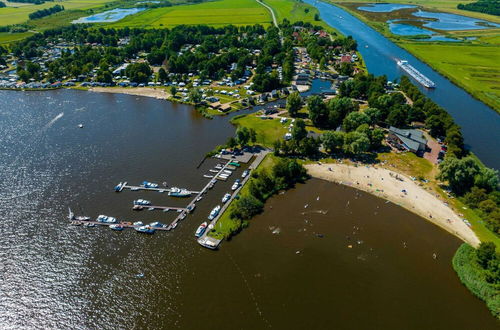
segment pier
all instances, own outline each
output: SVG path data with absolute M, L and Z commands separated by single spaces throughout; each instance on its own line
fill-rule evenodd
M 98 221 L 92 220 L 73 220 L 72 219 L 71 224 L 76 226 L 80 225 L 91 224 L 100 226 L 104 226 L 119 225 L 125 228 L 138 228 L 144 226 L 148 226 L 148 224 L 139 225 L 135 225 L 131 222 L 106 223 Z M 156 230 L 167 231 L 168 231 L 172 229 L 170 226 L 166 226 L 162 227 L 151 227 Z
M 231 194 L 231 198 L 223 205 L 219 213 L 210 223 L 205 231 L 201 237 L 197 240 L 199 244 L 210 249 L 215 249 L 218 247 L 222 240 L 211 237 L 208 235 L 211 229 L 215 228 L 216 224 L 235 198 L 251 177 L 251 173 L 249 173 L 242 181 L 240 186 Z M 252 171 L 256 169 L 264 159 L 266 155 L 271 151 L 265 150 L 259 153 L 256 157 L 254 161 L 248 168 L 248 170 Z M 232 161 L 230 161 L 225 165 L 227 165 Z
M 165 212 L 170 211 L 182 212 L 183 211 L 190 211 L 186 208 L 180 207 L 164 206 L 144 205 L 134 205 L 133 210 L 138 211 L 146 210 L 150 211 L 157 210 L 161 210 Z
M 142 191 L 140 190 L 147 191 L 156 191 L 162 193 L 167 193 L 172 192 L 171 188 L 164 187 L 152 188 L 141 186 L 137 186 L 127 185 L 128 182 L 125 182 L 121 184 L 120 189 L 116 190 L 116 192 L 120 192 L 124 190 L 125 189 L 129 189 L 132 191 Z M 189 191 L 189 193 L 193 194 L 197 194 L 200 192 L 196 191 Z

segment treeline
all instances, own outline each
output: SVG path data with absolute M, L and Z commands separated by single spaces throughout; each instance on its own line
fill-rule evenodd
M 500 1 L 498 0 L 479 0 L 481 1 L 465 4 L 458 4 L 457 7 L 458 9 L 471 11 L 484 13 L 499 16 L 500 14 Z
M 477 250 L 465 243 L 460 246 L 452 260 L 453 267 L 462 282 L 472 293 L 485 302 L 493 315 L 500 320 L 500 256 L 497 252 L 493 243 L 489 242 L 487 243 L 481 243 Z
M 6 7 L 6 4 L 4 2 L 0 1 L 0 8 Z
M 242 227 L 246 225 L 248 220 L 263 211 L 265 201 L 270 197 L 279 191 L 291 188 L 297 183 L 305 181 L 308 177 L 305 168 L 294 160 L 282 158 L 278 158 L 275 164 L 271 167 L 270 171 L 266 169 L 261 169 L 252 173 L 252 177 L 248 183 L 248 193 L 244 194 L 231 205 L 229 212 L 231 220 L 234 221 L 235 225 L 228 238 L 240 231 Z
M 460 127 L 456 125 L 452 117 L 442 108 L 429 98 L 424 95 L 416 86 L 412 84 L 408 77 L 402 76 L 400 84 L 401 90 L 414 102 L 412 107 L 416 117 L 415 119 L 421 121 L 425 121 L 425 126 L 428 128 L 431 135 L 436 138 L 442 138 L 447 146 L 447 155 L 459 158 L 467 155 L 468 153 L 465 149 L 463 138 Z
M 55 5 L 55 6 L 48 8 L 40 10 L 38 10 L 30 14 L 29 13 L 29 18 L 33 20 L 34 19 L 39 19 L 53 14 L 64 10 L 64 6 L 59 5 Z
M 439 166 L 440 172 L 436 178 L 447 183 L 454 194 L 460 197 L 463 202 L 476 211 L 485 222 L 486 226 L 496 234 L 500 235 L 500 196 L 498 171 L 486 167 L 467 151 L 464 146 L 464 142 L 460 127 L 454 123 L 453 118 L 444 110 L 427 97 L 414 85 L 410 82 L 408 78 L 403 76 L 401 80 L 401 88 L 413 101 L 413 108 L 419 113 L 423 115 L 422 119 L 425 119 L 425 125 L 433 137 L 443 138 L 447 149 L 446 157 Z

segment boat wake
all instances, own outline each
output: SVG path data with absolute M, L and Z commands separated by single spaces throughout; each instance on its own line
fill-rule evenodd
M 44 130 L 48 129 L 49 128 L 58 120 L 64 116 L 64 112 L 62 112 L 60 113 L 52 119 L 49 123 L 44 126 Z

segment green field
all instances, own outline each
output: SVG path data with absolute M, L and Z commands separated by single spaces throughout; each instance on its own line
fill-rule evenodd
M 401 45 L 421 59 L 446 76 L 455 83 L 469 92 L 475 97 L 492 107 L 497 111 L 500 111 L 500 66 L 499 57 L 500 51 L 499 44 L 481 44 L 449 43 L 406 43 Z
M 284 124 L 280 123 L 279 119 L 262 119 L 254 115 L 247 115 L 243 117 L 236 117 L 230 122 L 238 127 L 240 126 L 255 130 L 257 134 L 257 139 L 256 143 L 268 147 L 272 147 L 274 142 L 279 139 L 282 139 L 287 131 L 287 127 L 290 125 L 290 121 Z
M 323 21 L 316 21 L 314 18 L 315 14 L 319 14 L 319 11 L 315 7 L 299 1 L 295 0 L 263 0 L 263 2 L 273 8 L 277 17 L 278 22 L 280 22 L 286 18 L 291 22 L 300 21 L 309 22 L 315 25 L 319 25 L 331 30 L 332 28 L 327 24 Z M 306 9 L 309 11 L 306 14 Z
M 126 17 L 118 22 L 105 25 L 111 27 L 149 27 L 153 28 L 168 27 L 184 24 L 203 24 L 217 26 L 221 26 L 231 24 L 240 26 L 241 25 L 261 24 L 266 26 L 270 25 L 272 20 L 269 11 L 254 0 L 216 0 L 218 1 L 209 2 L 193 5 L 188 5 L 159 8 L 145 11 L 132 16 Z
M 75 9 L 83 10 L 100 7 L 109 2 L 116 1 L 114 0 L 61 0 L 63 1 L 51 2 L 46 2 L 40 5 L 26 4 L 19 4 L 18 8 L 12 6 L 16 4 L 10 3 L 10 7 L 0 8 L 0 26 L 25 23 L 29 18 L 29 14 L 41 9 L 52 7 L 56 4 L 59 4 L 64 6 L 66 10 Z
M 1 32 L 0 35 L 0 44 L 5 44 L 21 40 L 30 36 L 34 34 L 35 33 L 30 32 L 18 33 L 11 33 Z

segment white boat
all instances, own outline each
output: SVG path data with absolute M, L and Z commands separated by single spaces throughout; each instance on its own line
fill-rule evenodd
M 116 231 L 122 231 L 124 229 L 123 225 L 119 224 L 112 224 L 114 225 L 110 225 L 109 228 Z
M 176 188 L 178 187 L 172 187 L 169 192 L 168 195 L 174 197 L 189 197 L 191 194 L 191 192 L 186 189 Z
M 199 238 L 200 237 L 202 236 L 206 229 L 208 224 L 206 223 L 208 222 L 203 222 L 197 229 L 195 233 L 195 236 Z
M 117 223 L 118 221 L 116 218 L 112 217 L 107 217 L 107 219 L 103 221 L 106 223 Z
M 83 128 L 85 126 L 83 124 L 79 124 L 78 126 L 79 128 Z
M 140 221 L 136 221 L 138 222 L 134 222 L 133 225 L 136 226 L 143 226 L 143 223 Z
M 209 172 L 216 173 L 218 173 L 220 171 L 216 169 L 210 169 Z
M 233 172 L 229 170 L 228 170 L 224 170 L 222 171 L 224 174 L 231 175 Z
M 434 82 L 420 72 L 414 67 L 407 62 L 409 61 L 403 60 L 399 60 L 398 62 L 397 60 L 397 65 L 401 68 L 413 78 L 422 85 L 427 88 L 435 88 L 436 86 Z
M 140 206 L 146 205 L 150 205 L 152 204 L 151 201 L 142 199 L 137 199 L 139 200 L 134 200 L 133 203 L 135 205 L 142 205 Z
M 240 182 L 238 178 L 234 183 L 231 188 L 232 191 L 234 191 L 238 189 L 240 185 Z
M 96 220 L 98 222 L 106 222 L 106 221 L 108 218 L 108 216 L 104 215 L 99 215 Z
M 244 178 L 247 176 L 248 176 L 249 172 L 249 170 L 245 170 L 242 174 L 241 177 Z
M 222 201 L 222 203 L 225 203 L 230 200 L 231 196 L 231 194 L 227 193 L 223 196 Z
M 149 234 L 153 234 L 155 231 L 155 229 L 150 227 L 151 226 L 142 226 L 140 227 L 134 228 L 137 232 Z
M 213 209 L 210 213 L 208 217 L 209 220 L 212 220 L 219 214 L 221 207 L 222 206 L 218 205 L 217 206 L 213 208 Z
M 146 188 L 157 188 L 160 186 L 156 183 L 145 181 L 143 181 L 142 186 Z
M 212 178 L 215 176 L 206 174 L 203 176 L 206 178 Z

